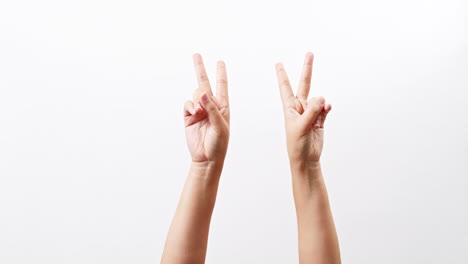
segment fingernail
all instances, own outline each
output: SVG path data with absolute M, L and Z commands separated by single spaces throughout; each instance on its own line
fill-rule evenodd
M 207 103 L 209 101 L 208 94 L 203 94 L 201 99 L 203 103 Z
M 319 96 L 317 100 L 320 105 L 324 105 L 325 101 L 325 100 L 321 95 L 320 98 Z

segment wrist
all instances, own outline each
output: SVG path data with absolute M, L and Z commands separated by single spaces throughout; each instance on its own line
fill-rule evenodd
M 222 161 L 193 161 L 191 162 L 190 171 L 190 176 L 211 182 L 213 182 L 213 180 L 217 181 L 219 178 L 221 174 L 223 168 L 224 160 Z
M 298 170 L 316 170 L 321 168 L 321 165 L 320 160 L 311 160 L 303 158 L 290 158 L 289 160 L 291 169 Z
M 291 171 L 293 178 L 305 178 L 312 179 L 316 178 L 321 177 L 321 165 L 319 159 L 318 161 L 314 161 L 301 159 L 290 159 L 290 165 Z
M 315 151 L 308 149 L 311 147 L 293 147 L 293 148 L 288 146 L 288 157 L 291 165 L 298 166 L 310 167 L 311 168 L 320 167 L 320 155 L 321 153 L 316 154 Z

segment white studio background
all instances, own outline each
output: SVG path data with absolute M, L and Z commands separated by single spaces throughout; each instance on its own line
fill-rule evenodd
M 181 109 L 196 87 L 191 55 L 200 51 L 213 80 L 216 60 L 223 59 L 227 62 L 232 113 L 231 140 L 211 227 L 207 263 L 297 263 L 296 223 L 285 143 L 282 112 L 274 68 L 276 62 L 283 61 L 293 84 L 297 83 L 304 54 L 312 50 L 316 56 L 312 89 L 312 95 L 324 95 L 334 108 L 327 121 L 323 166 L 340 242 L 343 263 L 467 263 L 468 255 L 468 91 L 468 4 L 465 0 L 329 1 L 80 1 L 4 1 L 0 2 L 0 263 L 159 263 L 167 231 L 187 173 L 190 158 L 186 148 Z

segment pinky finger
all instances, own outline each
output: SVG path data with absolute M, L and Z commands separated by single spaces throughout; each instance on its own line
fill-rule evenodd
M 313 124 L 313 128 L 316 129 L 316 128 L 320 128 L 323 126 L 320 124 L 323 124 L 323 111 L 324 113 L 323 109 L 322 111 L 317 117 Z
M 192 101 L 188 100 L 190 101 L 186 101 L 184 105 L 184 117 L 191 116 L 189 115 L 194 115 L 195 113 L 194 105 Z
M 332 108 L 331 104 L 326 104 L 324 107 L 324 109 L 321 115 L 322 116 L 321 119 L 320 127 L 323 128 L 324 126 L 325 121 L 328 114 L 331 110 Z

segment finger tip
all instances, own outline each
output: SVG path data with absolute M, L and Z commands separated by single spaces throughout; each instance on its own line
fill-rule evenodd
M 314 57 L 314 54 L 311 52 L 307 52 L 305 55 L 304 64 L 307 65 L 312 65 Z
M 217 62 L 218 66 L 225 66 L 225 62 L 222 60 L 218 60 Z
M 282 62 L 277 62 L 275 65 L 275 66 L 277 70 L 282 69 L 284 68 L 282 67 L 284 67 Z
M 317 101 L 320 105 L 324 105 L 325 103 L 325 98 L 323 96 L 319 96 L 318 98 L 317 96 Z
M 200 103 L 198 103 L 194 106 L 193 110 L 194 114 L 192 115 L 196 115 L 201 113 L 202 111 L 203 113 L 203 109 Z
M 194 61 L 201 61 L 202 59 L 201 54 L 199 53 L 194 53 L 192 56 Z

